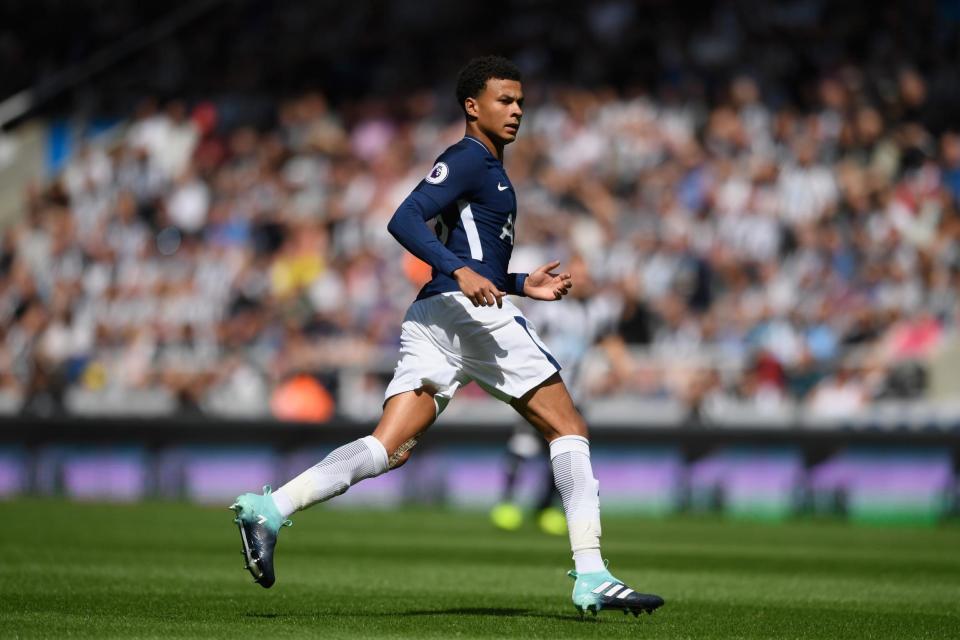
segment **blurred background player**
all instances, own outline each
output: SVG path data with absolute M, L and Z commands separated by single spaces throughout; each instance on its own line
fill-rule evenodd
M 616 333 L 623 306 L 620 296 L 610 291 L 599 290 L 583 257 L 577 254 L 570 259 L 568 269 L 575 287 L 561 300 L 549 305 L 525 305 L 525 313 L 563 369 L 561 375 L 578 409 L 583 398 L 588 391 L 584 373 L 586 356 L 593 346 L 599 346 L 617 378 L 622 379 L 631 368 L 629 355 L 621 337 Z M 537 525 L 544 532 L 553 535 L 563 535 L 567 532 L 564 514 L 557 506 L 560 496 L 554 483 L 548 452 L 543 445 L 543 441 L 527 423 L 519 421 L 508 443 L 504 468 L 504 487 L 501 500 L 490 512 L 491 520 L 496 527 L 510 532 L 522 526 L 524 515 L 516 497 L 521 472 L 524 466 L 536 466 L 541 479 L 534 504 Z

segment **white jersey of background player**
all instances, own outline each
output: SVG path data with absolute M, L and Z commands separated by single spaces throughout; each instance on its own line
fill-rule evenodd
M 623 306 L 619 295 L 597 290 L 592 281 L 586 263 L 581 256 L 573 256 L 568 268 L 577 287 L 561 300 L 549 305 L 531 304 L 523 307 L 530 321 L 550 351 L 562 366 L 561 375 L 575 403 L 579 405 L 589 393 L 586 362 L 588 354 L 597 346 L 601 349 L 605 358 L 614 361 L 618 367 L 623 359 L 622 341 L 616 332 Z

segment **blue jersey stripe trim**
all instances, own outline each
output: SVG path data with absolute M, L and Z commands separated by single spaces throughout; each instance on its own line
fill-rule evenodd
M 537 348 L 541 351 L 551 364 L 555 367 L 557 371 L 561 371 L 561 366 L 553 356 L 549 353 L 535 340 L 530 332 L 525 318 L 521 316 L 514 316 L 514 318 L 527 333 Z

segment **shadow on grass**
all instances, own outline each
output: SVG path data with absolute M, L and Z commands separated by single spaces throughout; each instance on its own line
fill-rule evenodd
M 579 623 L 598 623 L 603 618 L 618 620 L 622 617 L 614 614 L 621 612 L 615 610 L 605 611 L 598 615 L 587 614 L 581 617 L 578 613 L 572 612 L 568 614 L 550 614 L 527 609 L 513 608 L 451 608 L 447 609 L 400 612 L 395 614 L 375 614 L 406 617 L 453 615 L 471 615 L 501 617 L 524 617 L 546 619 L 552 619 Z
M 444 609 L 361 613 L 354 614 L 337 612 L 337 616 L 350 615 L 365 617 L 388 617 L 392 618 L 403 617 L 429 617 L 455 615 L 495 617 L 521 617 L 558 620 L 567 622 L 586 623 L 594 623 L 599 622 L 599 618 L 588 616 L 581 619 L 577 613 L 563 614 L 550 614 L 522 608 L 466 607 L 457 607 Z M 243 614 L 248 618 L 275 619 L 324 616 L 324 612 L 308 613 L 280 613 L 256 612 Z
M 430 610 L 418 610 L 376 615 L 408 617 L 422 617 L 456 615 L 463 615 L 497 617 L 526 617 L 580 622 L 579 616 L 573 612 L 569 615 L 549 614 L 528 609 L 518 608 L 474 607 L 457 607 L 453 608 Z

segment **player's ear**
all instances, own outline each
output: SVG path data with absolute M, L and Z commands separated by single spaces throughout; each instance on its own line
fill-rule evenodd
M 470 120 L 474 120 L 478 119 L 478 102 L 476 98 L 472 97 L 467 97 L 464 102 L 464 109 L 466 113 L 466 117 Z

